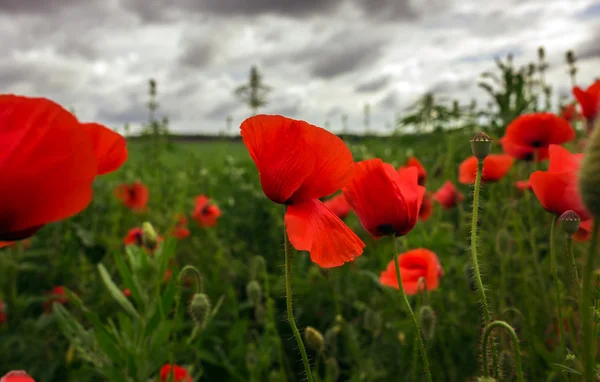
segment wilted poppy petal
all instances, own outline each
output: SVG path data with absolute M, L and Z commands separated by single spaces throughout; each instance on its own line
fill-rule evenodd
M 0 169 L 3 185 L 0 190 L 0 235 L 28 230 L 69 217 L 85 209 L 91 200 L 92 192 L 91 186 L 97 171 L 97 166 L 90 138 L 72 114 L 57 104 L 49 100 L 40 98 L 30 98 L 8 95 L 0 95 Z M 0 240 L 11 240 L 1 236 Z
M 365 245 L 334 213 L 325 207 L 323 203 L 316 199 L 288 206 L 285 216 L 285 224 L 290 243 L 298 250 L 310 251 L 311 260 L 323 268 L 336 267 L 353 260 L 362 254 Z
M 125 138 L 119 134 L 97 123 L 83 123 L 81 125 L 89 135 L 92 141 L 95 151 L 98 168 L 97 173 L 100 175 L 115 171 L 126 161 L 128 154 Z
M 242 139 L 255 163 L 259 173 L 262 187 L 265 194 L 268 198 L 277 203 L 284 204 L 296 192 L 307 178 L 312 175 L 315 168 L 315 157 L 307 140 L 306 126 L 310 126 L 306 122 L 294 120 L 276 115 L 258 115 L 247 119 L 240 126 Z

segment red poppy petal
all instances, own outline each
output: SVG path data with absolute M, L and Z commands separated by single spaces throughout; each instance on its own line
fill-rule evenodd
M 572 172 L 553 172 L 537 171 L 531 174 L 529 181 L 531 187 L 541 205 L 548 211 L 556 215 L 560 215 L 568 210 L 573 210 L 584 220 L 589 219 L 590 215 L 584 206 L 577 189 L 577 181 L 576 174 Z
M 306 132 L 306 139 L 310 146 L 310 149 L 315 158 L 314 168 L 310 176 L 305 179 L 301 187 L 295 192 L 291 198 L 294 201 L 300 201 L 318 198 L 329 195 L 340 189 L 351 179 L 354 169 L 354 163 L 352 155 L 350 151 L 343 141 L 338 137 L 324 129 L 306 123 L 304 127 Z
M 98 168 L 97 173 L 100 175 L 115 171 L 126 161 L 128 154 L 125 138 L 119 134 L 97 123 L 85 123 L 80 125 L 86 130 L 90 137 L 94 146 Z
M 298 204 L 288 205 L 285 217 L 285 224 L 290 243 L 298 250 L 310 251 L 311 260 L 323 268 L 336 267 L 353 260 L 362 254 L 365 245 L 335 214 L 325 207 L 323 203 L 315 199 Z
M 573 94 L 579 104 L 580 104 L 582 112 L 581 114 L 587 119 L 592 119 L 595 114 L 596 105 L 594 105 L 594 100 L 588 94 L 588 93 L 579 87 L 573 87 Z
M 459 182 L 463 184 L 470 184 L 474 183 L 476 179 L 477 165 L 477 159 L 475 156 L 471 156 L 463 161 L 459 166 Z
M 258 115 L 247 119 L 240 126 L 242 138 L 259 172 L 262 187 L 265 194 L 268 198 L 277 203 L 284 204 L 296 192 L 307 178 L 312 174 L 315 167 L 315 157 L 310 146 L 307 141 L 306 134 L 307 122 L 298 121 L 276 115 Z
M 579 168 L 583 155 L 581 154 L 574 154 L 570 153 L 567 149 L 559 145 L 550 145 L 549 150 L 550 162 L 548 172 L 577 172 Z
M 580 224 L 578 231 L 573 235 L 573 239 L 576 241 L 581 242 L 589 240 L 591 238 L 591 234 L 593 227 L 593 219 L 587 219 L 589 220 L 581 221 Z
M 514 160 L 511 156 L 507 155 L 490 155 L 484 159 L 483 174 L 483 179 L 487 182 L 492 182 L 497 181 L 501 179 L 509 172 L 512 167 Z
M 38 99 L 7 95 L 0 95 L 0 170 L 4 187 L 0 187 L 0 232 L 16 232 L 67 218 L 83 210 L 89 204 L 92 194 L 91 185 L 96 174 L 97 166 L 90 139 L 73 115 L 59 105 L 47 99 Z

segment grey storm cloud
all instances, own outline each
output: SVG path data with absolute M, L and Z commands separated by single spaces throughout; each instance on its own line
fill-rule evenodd
M 588 39 L 575 48 L 574 51 L 576 58 L 580 60 L 585 60 L 593 58 L 600 57 L 600 22 L 594 26 L 594 32 L 590 35 Z
M 376 77 L 360 83 L 354 88 L 357 93 L 362 93 L 375 92 L 379 91 L 385 88 L 391 82 L 392 78 L 388 75 L 383 75 L 385 76 Z
M 183 66 L 196 69 L 204 67 L 212 61 L 216 48 L 213 42 L 205 39 L 199 40 L 193 40 L 195 39 L 182 42 L 182 51 L 179 57 L 179 63 Z

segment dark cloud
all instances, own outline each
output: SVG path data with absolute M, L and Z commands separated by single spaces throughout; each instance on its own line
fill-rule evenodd
M 80 0 L 2 0 L 0 3 L 0 14 L 4 13 L 11 14 L 45 14 L 57 12 L 67 7 L 77 6 L 82 3 Z
M 450 93 L 467 90 L 472 87 L 476 82 L 476 77 L 472 78 L 464 78 L 452 80 L 442 80 L 438 82 L 431 86 L 428 92 L 435 93 Z
M 211 41 L 205 40 L 201 40 L 199 41 L 185 41 L 183 44 L 183 50 L 180 55 L 178 60 L 180 64 L 186 67 L 196 69 L 203 68 L 211 62 L 215 53 L 215 46 Z
M 207 118 L 217 120 L 222 120 L 226 119 L 229 115 L 233 115 L 234 113 L 240 106 L 239 102 L 229 101 L 217 105 L 211 110 L 207 114 Z
M 388 20 L 414 20 L 418 15 L 417 10 L 412 5 L 410 0 L 355 0 L 356 3 L 366 15 L 372 16 L 379 19 Z
M 389 109 L 397 108 L 400 102 L 399 101 L 399 96 L 397 92 L 398 91 L 392 90 L 383 98 L 378 102 L 378 106 Z
M 133 93 L 129 98 L 126 105 L 109 104 L 101 102 L 98 105 L 95 119 L 102 121 L 106 121 L 110 126 L 120 126 L 128 123 L 135 124 L 140 124 L 148 121 L 149 115 L 149 111 L 146 104 L 148 102 L 139 95 Z M 163 115 L 159 108 L 158 116 Z
M 6 91 L 12 91 L 25 87 L 29 87 L 33 89 L 35 93 L 29 95 L 46 96 L 53 96 L 68 93 L 72 87 L 73 82 L 77 82 L 79 74 L 75 68 L 52 65 L 47 65 L 42 62 L 34 62 L 30 61 L 24 62 L 7 60 L 0 63 L 0 87 Z
M 590 38 L 585 41 L 574 49 L 575 57 L 579 60 L 585 60 L 600 57 L 600 43 L 599 45 L 600 37 L 600 24 L 596 24 L 594 28 L 594 32 L 590 34 Z
M 391 76 L 386 75 L 384 76 L 377 77 L 358 84 L 355 88 L 355 92 L 359 93 L 363 93 L 374 92 L 384 89 L 391 81 Z

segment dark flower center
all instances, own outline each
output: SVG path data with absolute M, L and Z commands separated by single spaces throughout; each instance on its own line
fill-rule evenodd
M 209 212 L 210 206 L 211 205 L 207 203 L 202 209 L 201 212 L 202 215 L 207 215 Z
M 538 140 L 532 141 L 530 145 L 535 148 L 538 148 L 543 146 L 543 142 Z
M 392 224 L 381 224 L 376 227 L 377 231 L 380 235 L 390 235 L 395 233 L 394 229 Z
M 526 153 L 528 154 L 524 155 L 522 159 L 526 161 L 532 161 L 534 158 L 534 153 Z
M 135 239 L 136 243 L 138 246 L 142 246 L 143 242 L 143 239 L 142 232 L 136 232 L 134 236 L 135 236 Z

